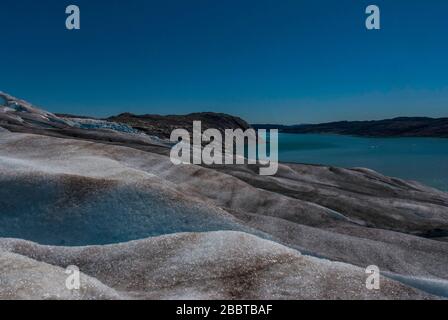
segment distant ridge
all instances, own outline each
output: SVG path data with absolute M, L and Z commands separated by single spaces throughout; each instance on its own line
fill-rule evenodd
M 396 117 L 398 118 L 372 121 L 343 121 L 318 124 L 308 124 L 287 126 L 283 125 L 265 124 L 254 124 L 253 127 L 257 129 L 272 129 L 277 128 L 280 132 L 287 133 L 305 134 L 310 133 L 328 133 L 346 135 L 364 136 L 373 137 L 437 137 L 448 138 L 448 118 L 411 117 Z
M 185 115 L 166 115 L 168 116 L 150 114 L 144 115 L 135 115 L 131 113 L 123 113 L 119 115 L 107 118 L 107 120 L 126 124 L 145 133 L 158 136 L 164 138 L 169 138 L 172 131 L 179 128 L 185 129 L 192 133 L 193 129 L 193 121 L 201 121 L 203 130 L 206 130 L 210 128 L 219 129 L 222 133 L 226 129 L 240 129 L 245 130 L 251 127 L 249 124 L 241 118 L 222 113 L 206 112 L 199 113 L 193 113 Z

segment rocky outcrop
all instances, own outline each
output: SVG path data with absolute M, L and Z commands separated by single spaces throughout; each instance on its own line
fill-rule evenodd
M 157 136 L 163 138 L 169 138 L 173 129 L 187 129 L 192 135 L 193 129 L 193 121 L 201 121 L 202 127 L 204 131 L 210 128 L 217 129 L 223 133 L 225 129 L 241 129 L 244 131 L 250 127 L 249 124 L 240 118 L 222 113 L 202 112 L 204 113 L 196 113 L 185 115 L 170 115 L 166 116 L 156 115 L 136 115 L 128 113 L 120 114 L 120 115 L 108 118 L 109 121 L 124 123 L 148 134 Z

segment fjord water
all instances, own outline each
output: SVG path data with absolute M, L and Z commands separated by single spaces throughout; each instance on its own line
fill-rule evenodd
M 279 160 L 283 162 L 290 162 L 329 165 L 349 168 L 356 167 L 363 167 L 372 169 L 388 176 L 417 181 L 444 191 L 448 191 L 448 139 L 438 138 L 371 138 L 326 134 L 279 134 Z

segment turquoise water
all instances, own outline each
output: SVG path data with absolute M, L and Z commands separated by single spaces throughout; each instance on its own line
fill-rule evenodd
M 448 139 L 430 138 L 370 138 L 323 134 L 279 134 L 279 160 L 285 162 L 291 162 L 328 165 L 343 167 L 364 167 L 369 168 L 389 176 L 418 181 L 441 190 L 448 191 Z

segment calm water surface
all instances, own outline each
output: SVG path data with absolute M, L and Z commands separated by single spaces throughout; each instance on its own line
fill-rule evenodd
M 330 165 L 344 167 L 364 167 L 372 169 L 389 176 L 418 181 L 448 192 L 448 139 L 434 138 L 369 138 L 324 134 L 279 134 L 279 161 Z

